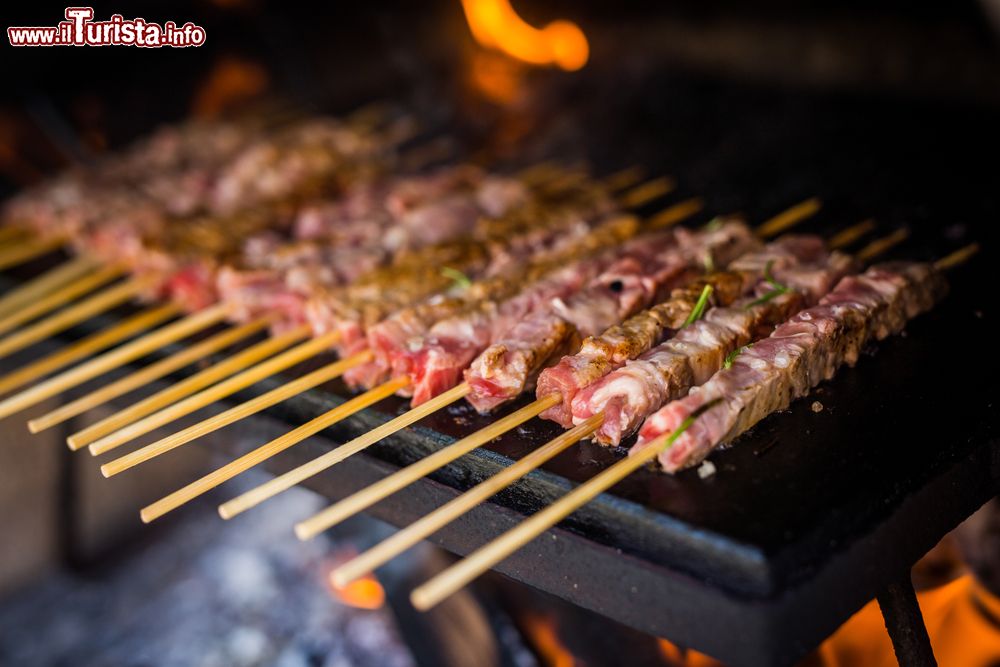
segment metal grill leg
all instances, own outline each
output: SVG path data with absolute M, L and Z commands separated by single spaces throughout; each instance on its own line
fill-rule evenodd
M 902 667 L 936 667 L 936 661 L 908 571 L 900 580 L 891 584 L 877 598 L 887 629 L 893 645 L 898 664 Z

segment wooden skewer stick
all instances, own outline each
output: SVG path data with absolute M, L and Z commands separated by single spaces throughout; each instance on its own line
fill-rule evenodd
M 640 185 L 626 192 L 619 197 L 619 202 L 627 208 L 638 208 L 673 191 L 676 187 L 676 183 L 672 178 L 664 176 L 664 177 L 657 178 Z
M 821 209 L 821 201 L 817 198 L 813 197 L 789 208 L 757 227 L 756 233 L 763 238 L 770 238 L 779 234 L 806 218 L 811 217 Z
M 940 259 L 934 263 L 934 267 L 940 271 L 945 271 L 956 267 L 966 262 L 981 250 L 979 243 L 973 243 L 959 249 Z
M 702 198 L 695 197 L 675 204 L 663 210 L 648 219 L 645 225 L 646 229 L 659 229 L 671 227 L 699 212 L 704 206 L 704 202 Z
M 311 331 L 310 326 L 304 325 L 282 335 L 267 339 L 148 397 L 68 437 L 67 442 L 71 450 L 77 450 L 134 422 L 237 372 L 246 368 L 307 338 Z
M 148 354 L 153 351 L 215 324 L 224 319 L 230 310 L 227 304 L 217 304 L 181 319 L 75 367 L 6 399 L 0 403 L 0 418 L 17 412 L 74 387 Z M 172 304 L 160 309 L 172 317 L 183 311 L 180 306 Z
M 634 186 L 639 183 L 645 174 L 645 169 L 639 165 L 629 167 L 614 173 L 602 180 L 606 188 L 612 192 L 618 192 Z
M 44 315 L 118 278 L 125 273 L 121 267 L 105 267 L 67 284 L 53 292 L 45 295 L 0 319 L 0 334 L 6 333 L 28 322 Z
M 5 243 L 28 234 L 25 230 L 18 227 L 8 226 L 0 229 L 0 243 Z
M 557 394 L 552 394 L 529 404 L 470 435 L 457 441 L 332 505 L 296 526 L 296 533 L 300 539 L 310 538 L 334 526 L 427 475 L 533 418 L 545 410 L 559 403 L 562 398 Z
M 65 239 L 56 237 L 45 239 L 35 239 L 0 249 L 0 270 L 4 270 L 27 262 L 55 251 L 65 244 Z
M 67 284 L 94 270 L 99 266 L 96 260 L 88 257 L 79 257 L 66 262 L 59 266 L 54 268 L 5 294 L 0 300 L 0 317 L 5 317 L 25 307 Z
M 635 455 L 627 457 L 611 466 L 544 509 L 530 517 L 514 528 L 439 574 L 413 591 L 411 601 L 418 610 L 427 610 L 455 592 L 560 521 L 578 508 L 655 458 L 667 442 L 671 434 L 665 434 Z
M 15 390 L 63 367 L 106 349 L 130 337 L 148 329 L 176 315 L 178 308 L 172 305 L 165 305 L 143 311 L 109 328 L 86 337 L 0 378 L 0 395 Z M 17 399 L 22 394 L 17 394 L 0 402 L 0 419 L 34 403 L 29 401 L 22 405 L 23 399 Z
M 527 167 L 516 173 L 515 177 L 526 185 L 531 186 L 536 186 L 558 176 L 563 172 L 563 168 L 551 161 L 545 161 Z
M 861 262 L 866 263 L 895 246 L 904 241 L 909 237 L 909 230 L 905 228 L 900 228 L 884 238 L 877 239 L 857 253 L 856 258 Z
M 274 405 L 305 390 L 335 379 L 351 368 L 370 360 L 373 354 L 369 349 L 350 357 L 334 362 L 263 394 L 212 417 L 132 452 L 108 463 L 101 469 L 110 474 L 116 474 L 140 464 L 226 426 Z
M 0 341 L 0 357 L 4 357 L 33 345 L 90 318 L 120 305 L 139 294 L 149 287 L 149 281 L 131 279 L 110 287 L 88 298 L 12 334 Z
M 36 433 L 56 425 L 148 384 L 186 366 L 197 362 L 217 352 L 261 331 L 273 321 L 273 317 L 263 317 L 246 324 L 226 330 L 168 357 L 156 362 L 28 422 L 29 431 Z
M 867 219 L 857 224 L 840 231 L 833 236 L 828 244 L 830 248 L 837 249 L 849 246 L 861 238 L 875 229 L 876 225 L 874 219 Z
M 616 463 L 549 506 L 430 580 L 412 592 L 411 601 L 417 609 L 425 610 L 429 609 L 491 568 L 518 549 L 527 544 L 570 514 L 644 465 L 653 461 L 683 430 L 679 429 L 671 433 L 663 434 L 639 452 Z M 966 261 L 979 251 L 978 244 L 971 244 L 935 262 L 937 270 L 947 270 Z
M 98 455 L 107 452 L 153 430 L 194 412 L 299 363 L 328 350 L 339 338 L 339 332 L 335 331 L 309 340 L 218 383 L 128 425 L 93 442 L 90 446 L 91 454 Z M 106 476 L 114 474 L 115 466 L 109 464 L 101 468 Z
M 333 582 L 350 582 L 371 571 L 445 526 L 513 483 L 539 466 L 593 433 L 600 425 L 600 419 L 592 417 L 584 422 L 561 434 L 546 444 L 436 510 L 413 523 L 371 549 L 337 568 L 332 574 Z M 296 527 L 300 538 L 306 537 Z
M 468 394 L 469 386 L 464 382 L 459 385 L 358 437 L 330 451 L 227 502 L 219 507 L 220 515 L 227 520 L 244 511 L 359 452 L 451 403 L 461 399 Z M 273 442 L 286 447 L 306 439 L 326 427 L 325 414 L 288 433 Z M 409 378 L 400 378 L 390 381 L 383 386 L 398 383 L 396 390 L 406 386 Z
M 171 494 L 142 510 L 141 515 L 143 521 L 148 522 L 176 508 L 224 482 L 259 464 L 287 448 L 284 442 L 273 441 L 228 464 L 204 477 Z M 495 423 L 495 429 L 507 429 L 527 420 L 555 403 L 545 403 L 546 407 L 534 409 L 530 405 Z M 469 444 L 474 440 L 482 443 L 492 439 L 487 431 L 481 431 L 447 447 L 437 454 L 458 452 L 461 448 L 469 451 L 478 445 Z M 366 398 L 373 392 L 367 392 L 353 400 L 367 398 L 365 407 L 390 394 L 383 392 L 393 385 L 383 385 L 381 396 Z M 457 458 L 462 453 L 456 453 L 451 459 Z
M 182 505 L 296 444 L 293 440 L 279 438 L 256 449 L 152 504 L 141 510 L 140 515 L 143 522 L 148 523 Z M 325 422 L 330 425 L 350 416 L 389 396 L 400 388 L 400 380 L 385 383 L 377 388 L 349 400 L 329 412 L 326 416 Z
M 167 451 L 220 429 L 235 422 L 250 416 L 306 391 L 337 378 L 351 368 L 370 361 L 373 357 L 373 351 L 365 350 L 344 359 L 333 362 L 292 381 L 168 436 L 143 448 L 124 458 L 134 457 L 140 452 L 148 452 L 151 458 L 156 455 L 158 450 Z

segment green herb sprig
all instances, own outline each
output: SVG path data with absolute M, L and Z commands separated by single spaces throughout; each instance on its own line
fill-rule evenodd
M 666 440 L 661 448 L 661 452 L 667 451 L 686 430 L 702 415 L 723 401 L 723 397 L 717 397 L 701 406 L 684 419 L 678 427 L 670 435 Z
M 774 260 L 769 260 L 765 268 L 764 275 L 765 281 L 772 286 L 772 290 L 766 293 L 762 296 L 746 305 L 743 310 L 748 310 L 755 306 L 768 302 L 777 297 L 792 291 L 790 287 L 780 283 L 773 278 L 771 271 Z
M 734 350 L 727 355 L 724 361 L 723 368 L 728 370 L 732 366 L 737 356 L 738 356 L 748 349 L 754 346 L 751 343 Z
M 681 328 L 686 327 L 702 318 L 707 308 L 709 299 L 713 291 L 713 286 L 710 284 L 706 284 L 700 296 L 691 312 L 683 323 Z
M 441 275 L 453 281 L 453 286 L 465 290 L 472 286 L 472 281 L 461 271 L 452 267 L 444 266 L 441 270 Z
M 705 231 L 709 232 L 713 232 L 719 230 L 722 226 L 724 221 L 722 216 L 714 216 L 705 226 Z

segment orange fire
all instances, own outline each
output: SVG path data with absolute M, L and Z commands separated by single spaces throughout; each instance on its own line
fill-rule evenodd
M 330 591 L 333 597 L 342 603 L 355 608 L 371 610 L 379 609 L 384 605 L 386 596 L 384 588 L 373 574 L 369 574 L 343 586 L 338 586 L 332 575 L 337 566 L 357 554 L 350 550 L 344 552 L 339 558 L 335 558 L 333 563 L 329 568 L 327 580 Z
M 1000 600 L 985 589 L 970 575 L 965 575 L 945 585 L 918 593 L 918 600 L 938 664 L 943 666 L 990 667 L 1000 664 Z M 897 662 L 877 601 L 872 601 L 858 612 L 820 646 L 816 653 L 800 664 L 812 667 L 896 667 Z M 662 638 L 659 645 L 665 664 L 674 667 L 722 667 L 721 663 L 696 652 L 683 650 Z
M 235 109 L 259 96 L 266 91 L 269 82 L 266 70 L 258 63 L 231 55 L 223 55 L 213 66 L 196 91 L 192 105 L 192 110 L 195 116 L 201 118 L 215 118 L 228 111 Z
M 586 64 L 589 57 L 589 44 L 582 30 L 574 23 L 563 20 L 553 21 L 540 30 L 525 22 L 516 12 L 507 0 L 462 0 L 465 15 L 474 38 L 483 46 L 496 49 L 514 58 L 530 64 L 542 66 L 555 66 L 568 71 L 578 70 Z
M 936 659 L 940 665 L 960 665 L 964 667 L 989 667 L 1000 663 L 1000 601 L 979 585 L 971 575 L 966 575 L 941 587 L 918 593 L 918 599 Z M 819 648 L 819 663 L 824 667 L 842 667 L 857 665 L 876 667 L 889 667 L 897 664 L 877 603 L 873 601 L 856 614 Z
M 548 667 L 573 667 L 576 663 L 572 653 L 564 646 L 559 638 L 557 628 L 553 619 L 547 616 L 531 614 L 524 616 L 522 620 L 525 633 L 544 664 Z

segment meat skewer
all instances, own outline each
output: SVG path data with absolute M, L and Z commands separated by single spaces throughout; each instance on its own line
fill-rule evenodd
M 386 276 L 392 278 L 391 284 L 384 284 L 377 272 L 370 286 L 356 282 L 347 288 L 353 292 L 365 294 L 364 307 L 369 318 L 374 307 L 384 313 L 391 303 L 412 300 L 422 294 L 432 294 L 442 286 L 441 275 L 432 271 L 428 276 L 427 266 L 440 266 L 433 259 L 443 248 L 449 253 L 453 247 L 464 252 L 467 248 L 481 255 L 484 246 L 464 243 L 452 246 L 434 246 L 407 259 L 415 275 L 408 277 L 400 272 L 401 266 L 397 264 L 393 273 Z M 170 406 L 169 411 L 147 417 L 140 423 L 136 423 L 91 443 L 93 453 L 99 453 L 120 445 L 149 430 L 206 405 L 222 396 L 252 384 L 267 375 L 256 375 L 253 368 L 246 374 L 232 378 L 223 394 L 223 388 L 212 388 L 212 392 L 199 397 L 192 396 L 183 406 Z M 495 238 L 488 247 L 493 258 L 505 259 L 510 249 L 529 257 L 534 246 L 530 244 L 520 247 L 521 239 L 537 237 L 544 242 L 549 236 L 549 231 L 540 235 L 536 229 L 526 229 L 527 237 L 517 235 L 507 238 Z M 331 319 L 325 312 L 318 318 L 319 324 L 313 327 L 328 347 L 338 343 L 343 351 L 345 337 L 355 335 L 351 328 L 324 332 L 325 323 Z M 334 317 L 334 321 L 357 327 L 353 318 Z M 271 375 L 291 364 L 271 366 Z M 352 358 L 353 365 L 364 362 L 363 358 Z M 552 236 L 561 233 L 558 227 L 551 230 Z M 479 266 L 479 270 L 487 268 L 488 264 Z
M 152 411 L 144 408 L 154 406 L 154 403 L 146 402 L 140 412 L 131 408 L 127 409 L 120 415 L 109 418 L 103 422 L 78 434 L 74 434 L 70 439 L 71 448 L 78 448 L 86 444 L 94 443 L 98 437 L 105 437 L 118 428 L 131 423 L 137 418 L 170 404 L 165 401 L 158 401 Z M 339 338 L 339 333 L 334 333 L 321 334 L 328 345 L 337 342 Z M 296 350 L 290 350 L 283 359 L 289 360 L 281 369 L 298 361 L 291 361 L 292 358 L 298 359 Z M 308 327 L 300 326 L 295 330 L 300 340 L 310 333 Z M 113 445 L 110 440 L 100 447 L 108 447 L 123 443 L 128 440 L 123 435 Z M 176 392 L 172 392 L 173 401 L 188 394 Z M 193 405 L 192 410 L 197 408 Z M 114 428 L 110 428 L 113 424 Z
M 294 432 L 287 436 L 268 443 L 146 508 L 140 513 L 144 521 L 150 521 L 175 508 L 223 482 L 239 474 L 297 442 L 300 438 Z M 279 388 L 260 397 L 187 429 L 177 434 L 182 443 L 220 426 L 224 425 L 275 402 L 283 397 L 283 390 Z M 419 407 L 382 428 L 382 432 L 399 430 L 404 423 L 412 423 L 445 402 L 457 400 L 461 387 L 436 398 L 429 403 Z M 345 410 L 345 404 L 307 425 L 310 430 L 318 428 L 320 424 L 329 424 L 350 415 Z M 171 446 L 175 436 L 171 436 L 149 447 Z M 391 381 L 377 389 L 381 394 L 385 386 L 400 387 L 398 381 Z M 366 435 L 366 441 L 377 441 L 377 432 Z M 347 402 L 360 405 L 356 400 Z
M 61 245 L 61 239 L 71 236 L 84 241 L 85 250 L 92 251 L 98 256 L 117 259 L 117 253 L 107 247 L 108 238 L 125 230 L 127 238 L 134 239 L 134 247 L 143 246 L 142 236 L 155 230 L 157 236 L 178 229 L 180 223 L 164 226 L 163 216 L 150 209 L 148 201 L 142 201 L 144 197 L 118 190 L 112 200 L 118 203 L 124 198 L 128 204 L 140 203 L 140 213 L 121 214 L 112 222 L 103 221 L 101 214 L 105 207 L 97 206 L 93 221 L 68 216 L 69 222 L 53 220 L 51 213 L 47 217 L 44 203 L 39 206 L 29 193 L 14 201 L 9 207 L 8 216 L 16 220 L 28 220 L 52 242 Z M 131 270 L 140 274 L 122 284 L 111 287 L 62 312 L 50 316 L 0 341 L 0 355 L 10 354 L 117 305 L 158 285 L 167 290 L 178 287 L 170 282 L 177 279 L 171 275 L 163 276 L 141 275 L 150 273 L 145 265 L 148 260 L 156 267 L 157 251 L 151 248 L 141 251 L 137 257 L 132 257 Z M 57 299 L 50 299 L 40 306 L 55 307 L 84 292 L 81 284 L 100 283 L 99 279 L 91 278 L 70 286 Z M 294 140 L 316 139 L 317 126 L 302 125 L 291 133 Z M 14 326 L 46 311 L 38 305 L 28 313 L 16 315 L 5 322 L 5 326 Z M 190 319 L 205 328 L 222 320 L 227 314 L 220 309 L 213 319 L 200 314 Z M 179 334 L 169 341 L 162 335 L 146 342 L 144 348 L 137 343 L 132 349 L 138 354 L 140 349 L 154 350 L 154 340 L 158 344 L 178 339 Z M 306 179 L 327 173 L 331 165 L 320 160 L 315 174 L 306 174 Z M 114 337 L 109 334 L 103 337 L 106 347 L 121 340 L 122 336 Z M 255 154 L 252 149 L 235 160 L 235 167 Z M 192 329 L 189 325 L 176 327 L 174 331 L 191 333 Z M 218 183 L 225 186 L 227 173 L 224 168 Z M 250 149 L 270 148 L 275 145 L 266 143 Z M 178 273 L 183 277 L 184 267 L 171 267 Z M 53 367 L 50 360 L 40 366 L 49 369 Z M 226 238 L 225 232 L 217 232 L 216 238 Z M 332 128 L 320 127 L 327 132 Z M 305 149 L 295 147 L 300 153 Z M 318 147 L 310 147 L 314 153 Z M 216 228 L 222 223 L 215 221 Z M 98 275 L 103 280 L 107 275 Z M 138 227 L 133 221 L 137 217 Z
M 142 356 L 166 343 L 172 342 L 215 324 L 231 315 L 232 306 L 224 302 L 203 309 L 144 338 L 92 360 L 82 366 L 75 368 L 30 389 L 0 404 L 0 416 L 13 413 L 130 361 Z
M 401 553 L 564 450 L 591 434 L 600 427 L 604 419 L 603 415 L 590 415 L 568 431 L 534 451 L 500 473 L 407 527 L 373 548 L 348 562 L 333 573 L 338 581 L 345 582 L 361 576 Z M 454 443 L 339 502 L 296 526 L 296 531 L 300 538 L 306 539 L 379 501 L 420 478 L 444 466 L 516 425 L 561 402 L 561 395 L 549 394 L 503 419 L 509 421 L 508 428 L 498 431 L 491 426 Z M 829 245 L 839 245 L 857 240 L 856 226 L 834 236 Z M 858 253 L 859 258 L 876 251 L 883 252 L 892 247 L 879 239 Z M 842 262 L 830 257 L 830 274 L 835 275 L 841 271 Z
M 74 369 L 37 387 L 0 406 L 0 413 L 8 414 L 33 404 L 48 396 L 53 395 L 124 363 L 144 355 L 166 342 L 172 342 L 196 330 L 204 328 L 231 315 L 228 305 L 221 304 L 216 306 L 211 317 L 203 311 L 190 316 L 183 321 L 170 326 L 166 331 L 151 335 L 120 350 L 116 350 L 90 362 L 83 367 Z M 219 221 L 212 221 L 215 227 L 219 226 Z M 45 368 L 49 369 L 52 365 L 46 364 Z M 204 278 L 198 277 L 203 282 Z
M 467 383 L 462 383 L 395 419 L 286 474 L 269 481 L 220 507 L 220 514 L 228 518 L 253 506 L 273 495 L 280 492 L 358 452 L 435 411 L 468 395 L 469 387 Z M 309 437 L 328 425 L 322 416 L 293 431 L 294 437 L 284 436 L 279 440 L 283 448 Z M 739 255 L 738 246 L 732 244 L 734 228 L 730 227 L 719 232 L 715 239 L 717 249 L 734 251 Z M 669 271 L 663 274 L 667 266 L 654 262 L 644 267 L 648 277 L 669 275 Z M 685 259 L 675 266 L 674 271 L 688 265 L 690 259 Z M 683 281 L 683 272 L 675 275 L 675 280 Z M 606 278 L 612 278 L 612 284 L 618 279 L 607 273 Z M 711 232 L 705 231 L 706 237 L 711 238 Z M 741 237 L 750 240 L 749 234 Z M 705 255 L 703 250 L 699 260 Z
M 782 274 L 796 289 L 766 302 L 757 303 L 753 295 L 739 300 L 731 307 L 721 305 L 708 311 L 704 319 L 698 319 L 698 306 L 681 294 L 630 320 L 634 323 L 648 320 L 650 315 L 660 313 L 664 325 L 674 318 L 670 330 L 680 330 L 680 336 L 702 329 L 699 335 L 689 337 L 690 342 L 677 347 L 674 358 L 685 363 L 670 368 L 678 374 L 671 385 L 677 388 L 698 382 L 698 376 L 710 373 L 713 362 L 720 364 L 738 335 L 750 336 L 756 328 L 785 318 L 794 307 L 810 297 L 817 298 L 851 267 L 851 259 L 836 252 L 826 254 L 819 239 L 811 237 L 790 237 L 777 240 L 761 251 L 749 253 L 732 264 L 729 271 L 743 273 L 747 282 L 755 280 L 766 285 L 771 281 L 770 270 L 777 257 L 786 264 Z M 414 474 L 426 468 L 433 471 L 486 442 L 479 434 L 474 434 L 432 455 L 433 464 L 415 464 L 297 524 L 296 531 L 302 540 L 319 533 L 415 480 Z M 601 337 L 607 341 L 614 340 L 631 328 L 628 344 L 633 356 L 650 346 L 649 327 L 612 327 Z M 561 391 L 544 388 L 540 382 L 537 402 L 526 407 L 541 415 L 565 405 L 565 398 Z M 603 410 L 597 414 L 586 414 L 573 422 L 593 424 L 593 428 L 573 430 L 582 438 L 589 436 L 606 421 Z M 736 319 L 752 319 L 747 328 L 739 332 L 719 327 L 713 320 L 732 326 Z M 558 369 L 571 355 L 547 370 Z M 590 363 L 596 360 L 591 353 L 583 358 Z M 799 255 L 781 255 L 797 248 Z M 766 269 L 752 268 L 766 261 Z M 563 439 L 566 448 L 574 443 Z M 577 364 L 578 371 L 587 367 Z M 660 347 L 672 345 L 669 340 Z M 605 366 L 604 377 L 609 377 Z
M 558 265 L 557 261 L 563 254 L 570 257 L 578 254 L 581 249 L 580 243 L 584 244 L 584 248 L 589 245 L 599 248 L 605 244 L 601 242 L 602 238 L 610 241 L 616 237 L 620 242 L 622 232 L 630 236 L 634 231 L 634 227 L 630 221 L 625 220 L 626 224 L 624 227 L 613 220 L 610 224 L 599 226 L 596 230 L 593 235 L 587 235 L 581 238 L 578 243 L 572 244 L 561 249 L 557 255 L 542 263 L 545 265 Z M 447 304 L 447 300 L 444 302 L 435 301 L 429 302 L 430 312 L 440 312 L 439 307 L 444 304 Z M 553 287 L 563 289 L 557 286 L 561 283 L 548 280 L 543 280 L 539 284 L 543 286 L 549 284 Z M 565 275 L 565 279 L 571 281 L 565 285 L 572 285 L 572 281 L 577 280 L 574 274 L 571 272 Z M 359 362 L 368 360 L 369 356 L 359 357 L 360 352 L 350 357 Z M 480 292 L 472 284 L 467 290 L 474 296 Z M 260 400 L 270 402 L 270 396 L 260 397 Z M 279 400 L 284 397 L 278 392 L 276 400 Z M 255 399 L 258 408 L 264 404 Z M 138 428 L 146 429 L 148 425 L 143 425 Z M 134 456 L 128 459 L 132 461 L 137 460 Z M 495 281 L 487 281 L 488 284 L 493 284 Z M 205 402 L 198 400 L 198 405 Z M 531 275 L 532 271 L 528 271 L 527 275 Z M 504 287 L 503 283 L 500 283 L 499 287 Z M 94 443 L 96 448 L 99 443 Z M 314 381 L 308 384 L 316 384 Z M 108 467 L 110 471 L 114 467 Z M 302 387 L 297 386 L 296 390 Z M 272 392 L 272 396 L 277 395 Z
M 892 263 L 873 267 L 860 276 L 846 278 L 817 305 L 800 312 L 774 330 L 769 337 L 739 352 L 729 366 L 719 371 L 707 382 L 687 396 L 669 403 L 646 419 L 632 453 L 637 454 L 667 433 L 677 430 L 678 424 L 718 399 L 699 422 L 673 442 L 671 447 L 659 454 L 659 464 L 669 473 L 700 463 L 719 443 L 731 441 L 769 414 L 786 407 L 792 400 L 806 395 L 821 381 L 831 378 L 841 365 L 855 365 L 864 344 L 900 332 L 908 320 L 929 309 L 945 295 L 946 287 L 943 277 L 932 265 L 916 263 Z
M 333 363 L 294 381 L 149 445 L 131 454 L 129 460 L 146 460 L 150 453 L 159 454 L 280 402 L 329 380 L 334 373 L 340 370 Z M 552 272 L 564 261 L 568 261 L 573 257 L 585 256 L 597 248 L 620 241 L 623 237 L 633 234 L 636 226 L 633 218 L 614 218 L 605 225 L 600 225 L 591 233 L 575 244 L 562 249 L 556 257 L 542 261 L 532 262 L 525 268 L 523 284 L 531 283 L 536 275 Z M 487 298 L 492 294 L 509 292 L 517 286 L 518 280 L 502 279 L 491 279 L 470 285 L 464 291 L 462 298 L 447 299 L 433 298 L 424 305 L 401 311 L 389 319 L 394 320 L 403 316 L 409 319 L 416 319 L 418 323 L 438 316 L 451 305 L 461 308 L 472 295 L 477 299 Z M 375 351 L 366 349 L 345 358 L 352 360 L 352 370 L 373 361 Z M 410 332 L 415 329 L 411 321 Z
M 799 314 L 814 318 L 795 318 L 778 328 L 772 337 L 774 353 L 791 353 L 793 362 L 754 369 L 752 361 L 768 363 L 760 350 L 729 368 L 719 372 L 731 376 L 744 373 L 744 367 L 788 380 L 779 383 L 797 397 L 807 394 L 812 387 L 833 374 L 839 365 L 854 363 L 862 345 L 897 331 L 910 319 L 931 308 L 946 290 L 941 271 L 967 260 L 977 249 L 971 245 L 933 264 L 898 263 L 872 267 L 863 276 L 845 278 L 820 304 Z M 576 489 L 414 590 L 410 598 L 416 608 L 426 611 L 547 530 L 587 502 L 656 458 L 670 466 L 690 464 L 728 434 L 726 428 L 737 430 L 763 417 L 767 410 L 787 405 L 791 397 L 780 392 L 775 381 L 754 377 L 765 382 L 750 386 L 742 396 L 719 394 L 707 399 L 708 384 L 691 397 L 699 399 L 699 406 L 683 405 L 686 415 L 682 421 L 670 420 L 672 430 L 660 430 L 629 456 L 610 467 Z M 780 341 L 797 328 L 798 342 Z M 809 371 L 819 371 L 808 378 Z
M 144 369 L 91 393 L 36 419 L 29 421 L 28 426 L 35 433 L 55 425 L 115 398 L 131 391 L 201 358 L 187 351 L 172 359 L 167 359 L 154 365 L 154 368 Z M 615 191 L 629 186 L 641 173 L 633 168 L 611 177 L 607 182 L 609 191 Z M 218 344 L 198 347 L 203 356 L 217 351 L 236 341 L 229 341 L 229 336 L 224 333 L 217 336 Z M 257 331 L 260 327 L 251 327 L 245 330 L 247 334 Z M 266 323 L 265 319 L 256 321 Z
M 220 511 L 228 513 L 233 508 L 245 509 L 360 451 L 439 409 L 466 396 L 469 390 L 468 384 L 462 383 L 437 395 L 393 420 L 280 477 L 274 479 L 223 506 Z M 649 263 L 641 266 L 648 271 L 645 275 L 654 280 L 661 276 L 668 281 L 679 281 L 689 275 L 695 256 L 700 257 L 709 249 L 733 249 L 734 234 L 748 240 L 752 237 L 743 225 L 732 223 L 721 232 L 705 231 L 691 239 L 691 246 L 685 251 L 671 245 L 659 248 L 658 259 L 646 256 Z M 311 436 L 330 425 L 327 415 L 322 415 L 263 447 L 279 446 L 284 449 Z M 618 262 L 595 280 L 600 281 L 619 274 L 622 262 Z M 632 256 L 626 253 L 621 259 L 628 265 L 638 267 Z M 656 245 L 646 245 L 647 249 L 652 249 L 656 255 Z
M 831 258 L 829 263 L 777 272 L 779 283 L 769 279 L 755 298 L 749 297 L 729 308 L 712 310 L 706 318 L 687 327 L 677 335 L 644 353 L 624 366 L 595 380 L 571 383 L 585 375 L 578 366 L 575 376 L 562 378 L 563 386 L 570 385 L 570 390 L 561 390 L 564 410 L 552 417 L 562 425 L 577 424 L 598 413 L 604 414 L 604 420 L 594 437 L 603 444 L 617 445 L 636 429 L 649 412 L 690 388 L 701 384 L 723 365 L 729 354 L 753 342 L 756 332 L 772 328 L 806 305 L 815 303 L 849 272 L 852 263 Z M 858 260 L 864 262 L 874 252 L 882 252 L 890 247 L 884 241 L 900 242 L 908 236 L 905 230 L 900 230 L 859 253 Z M 541 383 L 538 395 L 544 395 Z M 553 370 L 565 370 L 557 366 Z

